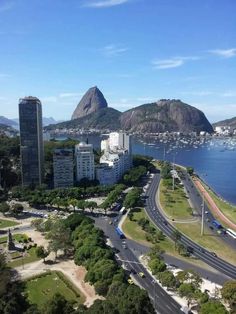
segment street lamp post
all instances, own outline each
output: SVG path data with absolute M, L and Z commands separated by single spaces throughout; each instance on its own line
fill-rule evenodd
M 174 152 L 173 161 L 173 167 L 172 182 L 172 188 L 174 192 L 175 186 L 175 154 Z
M 202 215 L 201 219 L 202 217 L 201 222 L 201 236 L 203 236 L 204 232 L 204 218 L 205 206 L 205 202 L 204 193 L 203 191 L 203 195 L 202 210 Z

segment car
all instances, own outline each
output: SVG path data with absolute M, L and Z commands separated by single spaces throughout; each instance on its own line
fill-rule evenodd
M 213 226 L 209 226 L 210 229 L 213 230 L 214 230 Z
M 124 249 L 128 249 L 127 248 L 126 244 L 122 244 L 122 246 Z
M 109 221 L 109 224 L 112 225 L 114 223 L 111 221 Z
M 144 273 L 143 272 L 139 272 L 138 274 L 141 278 L 145 277 Z
M 133 283 L 134 285 L 134 282 L 130 277 L 128 280 L 128 283 L 132 285 Z
M 205 214 L 208 214 L 210 212 L 206 211 L 205 210 Z
M 133 269 L 132 269 L 129 271 L 133 274 L 137 274 L 137 272 Z
M 190 246 L 187 246 L 187 252 L 191 253 L 191 255 L 194 251 L 194 248 Z
M 215 257 L 217 257 L 217 254 L 214 252 L 210 252 L 211 255 Z
M 205 220 L 208 222 L 210 222 L 210 219 L 208 218 Z
M 200 252 L 205 253 L 205 250 L 204 249 L 200 247 L 200 249 L 199 247 Z

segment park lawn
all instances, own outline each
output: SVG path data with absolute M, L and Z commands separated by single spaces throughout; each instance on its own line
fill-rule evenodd
M 36 304 L 40 309 L 55 293 L 59 293 L 65 297 L 69 301 L 73 301 L 77 303 L 84 303 L 85 299 L 84 295 L 75 287 L 73 285 L 61 272 L 52 271 L 35 277 L 26 281 L 25 289 L 25 293 L 27 294 L 29 302 L 32 304 Z
M 202 183 L 207 191 L 210 195 L 218 207 L 225 216 L 234 223 L 236 224 L 236 207 L 222 199 L 213 192 L 203 181 Z M 219 216 L 215 217 L 219 220 L 221 220 Z M 222 221 L 220 222 L 224 225 L 226 224 Z M 209 204 L 208 205 L 210 208 Z
M 206 232 L 202 237 L 200 234 L 201 228 L 201 224 L 200 222 L 196 222 L 194 223 L 173 223 L 174 226 L 181 232 L 187 236 L 195 242 L 204 247 L 208 250 L 210 251 L 214 251 L 217 255 L 218 256 L 227 261 L 233 264 L 235 264 L 236 258 L 236 251 L 235 251 L 224 242 L 220 239 L 220 237 L 213 234 L 214 233 Z
M 0 219 L 0 229 L 10 227 L 12 227 L 20 224 L 12 220 Z
M 12 236 L 14 241 L 20 242 L 20 240 L 23 244 L 24 239 L 27 239 L 27 241 L 29 237 L 25 234 L 13 234 Z M 6 245 L 7 240 L 7 236 L 2 236 L 4 237 L 0 237 L 0 244 L 5 243 Z
M 126 218 L 122 225 L 122 229 L 127 237 L 132 239 L 136 241 L 145 245 L 149 246 L 153 245 L 146 239 L 146 232 L 138 225 L 137 221 L 142 218 L 148 219 L 143 209 L 140 209 L 140 211 L 137 211 L 133 212 L 133 217 L 132 221 L 130 220 L 128 216 Z
M 36 247 L 33 247 L 31 248 L 24 253 L 28 253 L 22 258 L 19 258 L 15 260 L 9 262 L 8 265 L 9 266 L 12 268 L 15 268 L 21 266 L 23 267 L 24 263 L 25 264 L 34 262 L 41 259 L 36 256 Z
M 142 229 L 137 223 L 137 219 L 143 218 L 147 219 L 151 222 L 151 221 L 144 210 L 142 208 L 140 212 L 134 212 L 133 218 L 132 222 L 127 216 L 122 226 L 122 229 L 126 236 L 131 239 L 139 243 L 152 247 L 153 245 L 151 242 L 147 241 L 146 236 L 147 232 L 143 230 Z M 185 257 L 179 254 L 177 250 L 175 250 L 175 247 L 174 242 L 169 239 L 170 238 L 164 237 L 166 238 L 158 243 L 159 247 L 163 250 L 169 255 L 173 256 L 179 259 L 195 265 L 197 265 L 204 268 L 208 268 L 208 265 L 201 261 L 192 257 Z M 151 223 L 152 227 L 153 225 L 158 231 L 158 228 L 156 227 Z
M 160 203 L 167 216 L 169 219 L 184 220 L 193 218 L 192 214 L 192 210 L 189 203 L 188 199 L 185 193 L 184 188 L 180 185 L 179 184 L 175 186 L 175 190 L 172 190 L 172 188 L 165 186 L 165 181 L 163 181 L 167 179 L 162 179 L 160 183 L 159 190 Z

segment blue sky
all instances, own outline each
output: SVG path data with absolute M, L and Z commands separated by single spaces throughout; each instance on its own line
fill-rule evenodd
M 69 119 L 79 100 L 89 87 L 96 85 L 101 89 L 110 106 L 122 111 L 141 104 L 164 98 L 174 98 L 179 99 L 204 111 L 210 122 L 236 116 L 236 0 L 56 0 L 0 0 L 0 114 L 10 118 L 18 117 L 18 98 L 28 95 L 38 96 L 43 103 L 43 115 L 65 120 Z

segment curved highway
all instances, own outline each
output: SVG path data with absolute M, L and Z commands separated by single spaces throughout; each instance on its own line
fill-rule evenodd
M 164 234 L 173 240 L 173 233 L 176 229 L 173 225 L 168 222 L 162 214 L 156 203 L 156 195 L 160 181 L 160 174 L 155 173 L 151 182 L 146 192 L 146 198 L 147 196 L 146 202 L 145 209 L 148 215 L 153 222 L 159 229 L 163 231 Z M 223 260 L 218 257 L 213 255 L 212 252 L 207 251 L 207 250 L 194 242 L 184 235 L 182 234 L 180 241 L 182 243 L 187 247 L 191 247 L 193 250 L 193 254 L 200 259 L 212 267 L 216 269 L 231 278 L 236 279 L 236 267 L 233 265 Z

